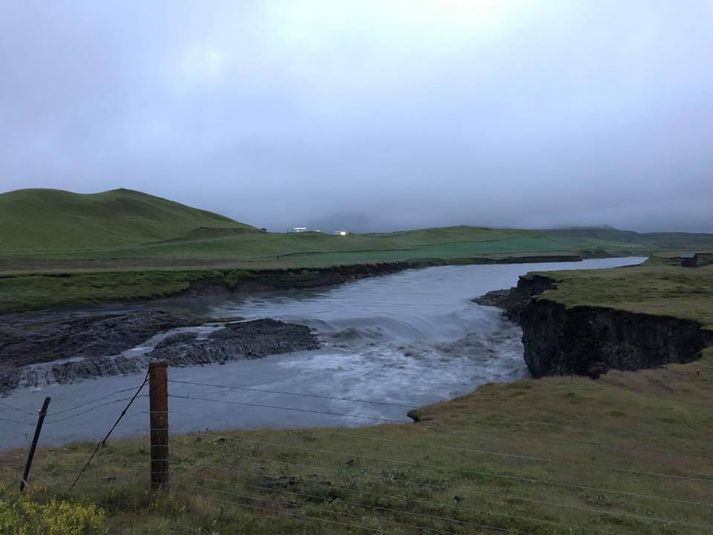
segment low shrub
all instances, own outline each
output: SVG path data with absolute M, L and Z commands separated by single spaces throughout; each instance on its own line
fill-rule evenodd
M 42 503 L 25 496 L 11 493 L 0 485 L 0 533 L 18 535 L 82 535 L 98 533 L 104 533 L 105 515 L 103 509 L 91 504 L 77 503 L 54 498 Z

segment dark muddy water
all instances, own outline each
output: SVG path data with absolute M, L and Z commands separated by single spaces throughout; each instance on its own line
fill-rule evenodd
M 167 300 L 144 306 L 188 309 L 217 316 L 254 318 L 269 317 L 303 323 L 318 331 L 323 349 L 225 364 L 169 370 L 170 383 L 170 423 L 172 432 L 239 427 L 278 427 L 367 425 L 388 420 L 408 422 L 407 409 L 454 397 L 487 382 L 511 381 L 528 375 L 523 360 L 519 328 L 504 320 L 497 309 L 475 305 L 470 299 L 485 292 L 514 285 L 519 275 L 531 270 L 602 268 L 640 263 L 643 258 L 619 258 L 569 263 L 452 266 L 412 270 L 323 289 L 282 292 L 240 297 L 232 296 Z M 20 388 L 0 400 L 0 447 L 24 446 L 32 435 L 36 411 L 45 396 L 53 397 L 42 438 L 42 444 L 99 438 L 117 417 L 143 374 L 94 378 L 64 385 L 48 384 L 32 388 Z M 139 397 L 115 432 L 117 436 L 145 434 L 148 423 L 148 399 Z M 155 337 L 130 352 L 139 355 L 161 338 Z

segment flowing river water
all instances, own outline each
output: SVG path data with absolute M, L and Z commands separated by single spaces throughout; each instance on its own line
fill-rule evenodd
M 202 429 L 365 425 L 390 421 L 410 422 L 406 412 L 412 408 L 461 395 L 484 383 L 510 381 L 527 376 L 519 328 L 508 321 L 495 308 L 476 305 L 469 300 L 488 291 L 515 286 L 518 276 L 529 271 L 615 267 L 640 263 L 644 258 L 633 257 L 558 263 L 449 266 L 406 271 L 327 288 L 275 292 L 245 296 L 182 298 L 152 302 L 143 307 L 186 309 L 216 317 L 272 318 L 306 324 L 320 334 L 321 350 L 292 353 L 255 360 L 169 370 L 170 424 L 173 434 Z M 38 409 L 46 395 L 52 399 L 40 442 L 45 444 L 97 439 L 106 432 L 144 378 L 143 373 L 83 380 L 68 384 L 48 384 L 32 388 L 19 388 L 0 400 L 0 448 L 24 446 L 31 438 Z M 112 436 L 145 435 L 148 427 L 148 400 L 144 389 Z M 155 342 L 155 338 L 132 350 L 139 355 Z

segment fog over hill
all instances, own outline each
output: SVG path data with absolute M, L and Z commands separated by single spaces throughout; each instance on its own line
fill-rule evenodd
M 29 187 L 49 187 L 88 193 L 126 187 L 228 215 L 256 226 L 279 230 L 300 225 L 378 230 L 463 224 L 536 228 L 607 224 L 641 231 L 662 230 L 713 231 L 710 202 L 713 197 L 713 54 L 713 3 L 707 0 L 552 2 L 548 0 L 375 0 L 332 2 L 324 0 L 203 3 L 181 0 L 136 6 L 114 0 L 83 2 L 4 1 L 0 9 L 0 141 L 0 192 Z

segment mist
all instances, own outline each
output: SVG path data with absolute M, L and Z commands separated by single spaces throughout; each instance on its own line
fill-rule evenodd
M 184 2 L 43 1 L 0 2 L 0 191 L 41 186 L 90 193 L 124 186 L 224 214 L 247 223 L 279 231 L 298 225 L 324 229 L 381 230 L 462 224 L 520 227 L 607 225 L 642 231 L 663 230 L 713 231 L 713 33 L 713 3 L 706 1 L 417 0 Z

